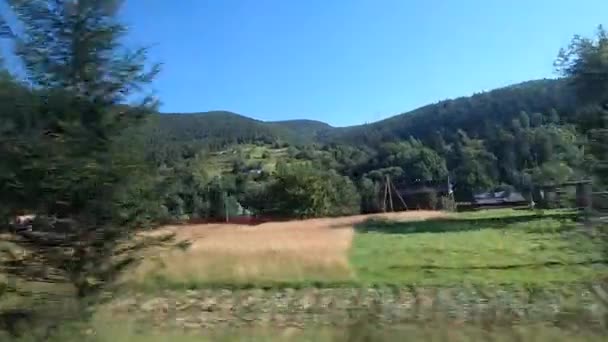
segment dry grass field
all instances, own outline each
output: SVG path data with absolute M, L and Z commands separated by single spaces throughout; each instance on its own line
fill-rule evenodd
M 349 263 L 349 253 L 354 233 L 353 226 L 371 218 L 379 218 L 394 221 L 416 221 L 434 218 L 445 217 L 445 213 L 430 211 L 411 211 L 407 212 L 380 214 L 267 223 L 255 226 L 247 226 L 224 224 L 216 224 L 169 226 L 156 231 L 152 234 L 175 234 L 176 241 L 188 247 L 182 249 L 176 248 L 161 250 L 155 249 L 148 251 L 142 263 L 132 272 L 128 273 L 128 280 L 141 284 L 151 280 L 162 281 L 164 285 L 179 284 L 188 286 L 202 284 L 256 284 L 261 285 L 279 283 L 344 282 L 353 280 L 354 275 Z
M 608 271 L 604 258 L 604 243 L 587 235 L 576 228 L 575 213 L 558 211 L 536 211 L 507 209 L 464 213 L 449 213 L 434 211 L 417 211 L 266 223 L 255 226 L 227 224 L 212 224 L 167 226 L 149 233 L 155 235 L 172 234 L 178 248 L 152 248 L 147 250 L 141 262 L 132 271 L 125 274 L 125 281 L 138 287 L 165 288 L 242 287 L 372 285 L 397 285 L 420 284 L 439 286 L 467 283 L 514 285 L 534 284 L 541 285 L 587 281 L 605 277 Z

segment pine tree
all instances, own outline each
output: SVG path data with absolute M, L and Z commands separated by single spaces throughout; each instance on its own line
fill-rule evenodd
M 594 38 L 575 36 L 567 48 L 561 50 L 555 64 L 559 72 L 566 77 L 577 92 L 579 102 L 586 105 L 578 114 L 578 122 L 580 130 L 587 135 L 588 145 L 587 150 L 590 169 L 602 183 L 608 184 L 608 117 L 607 113 L 608 105 L 608 32 L 600 25 Z
M 16 241 L 27 245 L 43 266 L 59 273 L 74 286 L 79 297 L 89 296 L 112 278 L 119 266 L 112 257 L 116 246 L 132 232 L 129 225 L 133 212 L 127 207 L 134 204 L 127 189 L 144 174 L 140 156 L 126 153 L 122 144 L 126 130 L 141 122 L 156 104 L 152 97 L 144 97 L 136 104 L 126 105 L 152 80 L 159 70 L 158 65 L 146 66 L 147 49 L 129 50 L 121 43 L 127 29 L 116 19 L 121 2 L 116 0 L 7 0 L 22 29 L 20 33 L 12 37 L 15 55 L 23 66 L 23 70 L 14 72 L 15 83 L 24 95 L 13 101 L 14 107 L 27 112 L 20 116 L 10 111 L 0 113 L 0 127 L 4 127 L 0 147 L 3 157 L 2 165 L 10 179 L 0 187 L 7 215 L 25 210 L 37 214 L 37 225 L 51 227 L 55 233 L 23 232 Z M 139 195 L 147 185 L 137 184 L 144 187 L 135 191 Z

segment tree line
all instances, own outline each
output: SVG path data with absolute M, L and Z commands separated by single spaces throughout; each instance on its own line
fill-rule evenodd
M 468 123 L 447 128 L 449 123 L 434 125 L 431 116 L 428 123 L 422 115 L 415 127 L 425 127 L 428 131 L 415 136 L 416 129 L 399 132 L 400 136 L 387 134 L 376 140 L 363 138 L 357 144 L 337 135 L 330 140 L 304 144 L 291 144 L 277 140 L 256 144 L 278 149 L 286 149 L 288 154 L 280 159 L 274 173 L 251 174 L 246 166 L 248 160 L 238 153 L 232 160 L 234 167 L 222 175 L 221 189 L 234 200 L 255 213 L 280 217 L 307 217 L 377 212 L 383 210 L 382 194 L 387 176 L 401 188 L 430 187 L 444 187 L 450 182 L 457 201 L 470 201 L 475 193 L 496 189 L 513 189 L 528 195 L 534 187 L 593 177 L 595 186 L 600 190 L 606 186 L 605 165 L 606 154 L 604 112 L 599 101 L 589 103 L 578 100 L 570 105 L 573 109 L 559 111 L 549 104 L 544 111 L 526 112 L 516 105 L 513 113 L 501 113 L 500 119 L 483 121 L 465 118 L 468 113 L 456 111 L 450 120 L 459 120 Z M 152 161 L 162 166 L 166 171 L 179 170 L 197 160 L 201 162 L 188 172 L 199 173 L 206 168 L 203 156 L 210 149 L 200 148 L 196 157 L 170 161 L 151 157 Z M 550 85 L 562 93 L 567 89 L 574 94 L 574 87 L 565 79 L 524 85 L 534 94 L 542 91 L 535 88 Z M 424 207 L 440 207 L 441 198 L 418 198 Z M 214 177 L 202 177 L 198 186 L 201 191 L 198 198 L 205 198 L 204 187 Z M 180 210 L 196 217 L 213 217 L 210 211 L 191 212 Z M 477 111 L 475 96 L 465 102 Z M 361 128 L 355 127 L 350 134 L 354 134 Z
M 468 97 L 441 102 L 373 124 L 343 128 L 322 127 L 303 144 L 269 130 L 264 140 L 237 133 L 248 129 L 248 124 L 236 120 L 224 134 L 224 138 L 241 139 L 239 143 L 250 143 L 288 149 L 292 152 L 281 161 L 299 174 L 303 172 L 322 173 L 321 178 L 331 178 L 335 174 L 345 177 L 350 189 L 356 189 L 344 201 L 332 201 L 336 214 L 345 212 L 342 207 L 348 202 L 349 213 L 382 211 L 382 190 L 387 176 L 402 188 L 452 183 L 457 201 L 470 201 L 474 193 L 496 189 L 514 189 L 528 195 L 533 187 L 592 177 L 597 188 L 602 189 L 606 185 L 605 174 L 605 111 L 600 91 L 591 96 L 582 96 L 580 88 L 590 86 L 575 77 L 581 73 L 595 83 L 594 75 L 601 72 L 603 65 L 586 66 L 592 70 L 577 69 L 584 61 L 601 55 L 605 38 L 604 30 L 600 28 L 595 38 L 574 38 L 571 45 L 560 52 L 554 64 L 563 77 L 555 80 L 532 81 Z M 282 197 L 274 192 L 263 193 L 279 180 L 279 173 L 252 176 L 237 168 L 223 176 L 222 188 L 235 201 L 258 213 L 292 217 L 324 215 L 327 204 L 320 204 L 317 212 L 304 208 L 289 209 L 271 202 Z M 173 144 L 165 139 L 152 138 L 148 153 L 153 162 L 170 170 L 202 153 L 224 149 L 232 143 L 192 147 L 193 139 Z M 263 206 L 247 198 L 258 196 L 268 202 Z M 438 206 L 440 199 L 425 199 L 426 206 Z M 200 211 L 193 216 L 211 217 L 213 213 Z M 164 148 L 172 149 L 171 153 L 160 153 Z M 237 157 L 234 164 L 245 164 Z M 160 155 L 171 156 L 171 161 Z M 270 207 L 284 208 L 278 211 Z M 358 203 L 350 198 L 359 198 Z

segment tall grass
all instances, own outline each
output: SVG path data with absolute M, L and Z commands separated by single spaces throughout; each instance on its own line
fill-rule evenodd
M 352 279 L 353 275 L 347 258 L 353 234 L 352 229 L 332 229 L 313 227 L 293 227 L 277 225 L 263 228 L 253 227 L 239 227 L 218 225 L 217 227 L 201 226 L 193 226 L 177 230 L 177 238 L 190 241 L 188 248 L 153 252 L 157 254 L 147 256 L 139 267 L 127 276 L 127 280 L 140 284 L 149 283 L 155 279 L 160 280 L 166 285 L 192 284 L 199 287 L 221 284 L 251 284 L 348 281 Z
M 139 266 L 126 274 L 123 280 L 140 287 L 159 287 L 187 288 L 216 287 L 222 285 L 237 286 L 273 286 L 277 285 L 294 286 L 305 285 L 314 283 L 326 285 L 352 283 L 355 277 L 350 264 L 349 255 L 354 232 L 352 226 L 364 220 L 366 216 L 359 215 L 350 217 L 314 219 L 298 221 L 267 223 L 256 226 L 243 226 L 216 224 L 168 227 L 163 230 L 175 234 L 178 241 L 184 242 L 184 248 L 176 248 L 169 250 L 153 249 L 143 256 L 143 261 Z M 429 217 L 445 217 L 443 212 L 413 211 L 404 213 L 388 213 L 377 216 L 399 221 L 417 220 Z

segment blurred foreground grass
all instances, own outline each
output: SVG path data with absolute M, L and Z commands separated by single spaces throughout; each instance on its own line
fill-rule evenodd
M 153 329 L 144 330 L 128 324 L 104 324 L 98 322 L 96 326 L 84 329 L 74 326 L 59 332 L 45 340 L 51 342 L 195 342 L 226 342 L 247 341 L 264 342 L 289 341 L 302 342 L 306 341 L 323 342 L 357 342 L 372 341 L 376 342 L 401 341 L 531 341 L 537 342 L 562 341 L 605 341 L 604 332 L 585 329 L 564 329 L 546 324 L 503 326 L 466 325 L 432 322 L 421 324 L 405 324 L 387 327 L 379 326 L 364 322 L 344 328 L 321 327 L 285 328 L 280 329 L 267 327 L 231 329 L 222 331 L 203 330 L 190 332 L 178 331 L 161 331 Z M 9 341 L 22 342 L 35 341 L 30 336 Z

